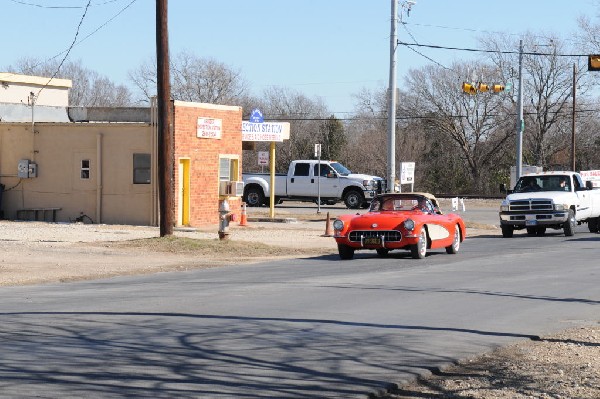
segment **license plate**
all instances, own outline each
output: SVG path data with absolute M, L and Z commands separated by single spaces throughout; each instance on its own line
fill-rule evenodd
M 533 226 L 537 225 L 537 220 L 526 220 L 526 226 Z
M 364 244 L 367 245 L 381 245 L 381 238 L 377 237 L 369 237 L 364 239 Z

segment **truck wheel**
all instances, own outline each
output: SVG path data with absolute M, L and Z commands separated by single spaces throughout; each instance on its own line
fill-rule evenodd
M 570 209 L 568 214 L 568 218 L 564 225 L 564 232 L 565 236 L 573 236 L 575 232 L 574 229 L 575 231 L 576 222 L 575 215 L 572 209 Z
M 355 249 L 351 247 L 344 244 L 338 244 L 338 252 L 341 260 L 349 260 L 353 259 L 354 255 Z
M 597 218 L 592 218 L 588 220 L 588 228 L 591 233 L 599 232 L 600 223 L 599 220 L 600 218 L 596 217 Z
M 502 232 L 502 236 L 505 238 L 512 238 L 513 236 L 514 230 L 512 226 L 501 225 Z
M 353 189 L 347 192 L 344 197 L 344 201 L 347 208 L 352 209 L 358 209 L 364 201 L 364 197 L 362 193 L 359 190 Z
M 256 207 L 260 206 L 264 203 L 265 199 L 264 193 L 260 187 L 252 186 L 246 189 L 244 197 L 244 201 L 248 206 L 252 207 Z
M 537 228 L 535 227 L 527 227 L 526 230 L 528 235 L 533 236 L 537 235 L 536 234 Z
M 546 227 L 540 226 L 539 225 L 536 229 L 536 235 L 539 236 L 544 236 L 546 232 Z

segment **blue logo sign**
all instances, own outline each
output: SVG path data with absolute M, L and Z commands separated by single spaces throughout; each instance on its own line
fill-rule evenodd
M 262 123 L 264 122 L 264 118 L 262 112 L 258 109 L 253 109 L 250 116 L 250 122 L 257 123 Z

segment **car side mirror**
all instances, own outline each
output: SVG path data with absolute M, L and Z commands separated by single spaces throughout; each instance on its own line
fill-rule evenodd
M 589 190 L 593 190 L 594 187 L 592 181 L 588 181 L 590 180 L 586 181 L 585 185 L 588 191 Z

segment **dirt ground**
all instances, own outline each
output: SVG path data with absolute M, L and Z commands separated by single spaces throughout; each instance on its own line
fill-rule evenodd
M 158 228 L 151 227 L 0 221 L 0 286 L 63 282 L 107 277 L 215 267 L 281 258 L 318 256 L 337 253 L 334 238 L 324 236 L 328 227 L 323 216 L 308 215 L 300 218 L 296 223 L 251 223 L 244 227 L 232 224 L 229 240 L 219 241 L 216 226 L 203 229 L 177 229 L 173 237 L 159 238 Z M 410 385 L 402 387 L 395 393 L 381 396 L 389 399 L 410 398 L 600 398 L 600 325 L 594 325 L 570 330 L 536 341 L 525 341 L 472 359 L 468 359 L 455 366 L 424 377 Z M 468 226 L 468 235 L 499 233 L 497 227 L 470 222 Z

